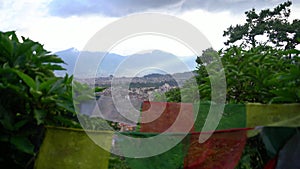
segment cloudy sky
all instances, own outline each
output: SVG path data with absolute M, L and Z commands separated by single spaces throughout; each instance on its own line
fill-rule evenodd
M 175 16 L 188 22 L 197 28 L 204 34 L 215 49 L 222 49 L 224 40 L 222 36 L 224 30 L 231 25 L 243 23 L 245 19 L 244 12 L 249 9 L 254 8 L 258 10 L 266 8 L 272 8 L 278 4 L 284 2 L 284 0 L 37 0 L 0 0 L 0 31 L 16 30 L 18 34 L 30 38 L 43 44 L 47 50 L 54 52 L 67 49 L 73 47 L 81 51 L 87 42 L 97 31 L 122 17 L 136 13 L 149 12 L 157 12 L 170 15 Z M 178 55 L 189 55 L 189 53 L 178 44 L 167 40 L 145 36 L 144 38 L 138 37 L 120 45 L 113 50 L 113 52 L 126 55 L 141 49 L 139 41 L 150 41 L 147 45 L 156 44 L 152 48 L 159 48 L 159 46 L 167 50 L 171 50 Z M 297 18 L 300 14 L 300 0 L 294 0 L 293 2 L 291 18 Z

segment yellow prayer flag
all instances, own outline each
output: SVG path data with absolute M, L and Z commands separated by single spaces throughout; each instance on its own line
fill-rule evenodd
M 59 128 L 53 127 L 47 127 L 47 128 L 44 140 L 39 152 L 38 157 L 35 164 L 35 169 L 75 169 L 73 168 L 82 169 L 107 169 L 110 153 L 103 149 L 92 141 L 85 132 L 84 130 L 78 129 Z M 94 135 L 91 137 L 101 140 L 108 145 L 105 147 L 111 146 L 113 132 L 103 131 L 89 131 L 89 135 Z

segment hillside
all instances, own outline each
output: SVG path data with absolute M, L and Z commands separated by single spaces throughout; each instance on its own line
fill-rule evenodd
M 106 54 L 104 58 L 100 64 L 97 74 L 99 76 L 105 76 L 114 75 L 118 67 L 121 63 L 126 65 L 126 70 L 128 70 L 128 75 L 133 72 L 136 73 L 133 69 L 136 68 L 136 69 L 149 66 L 150 64 L 153 68 L 156 64 L 160 66 L 164 63 L 163 68 L 167 69 L 169 74 L 180 73 L 185 72 L 185 70 L 195 70 L 196 67 L 195 56 L 178 57 L 170 53 L 165 52 L 157 50 L 146 53 L 139 53 L 127 56 L 117 55 L 119 54 L 110 53 Z M 81 54 L 87 57 L 95 58 L 104 54 L 100 52 L 93 52 L 83 51 L 81 52 L 73 48 L 69 49 L 57 52 L 55 54 L 62 58 L 66 64 L 62 65 L 67 71 L 56 71 L 56 75 L 62 76 L 66 73 L 73 74 L 78 56 Z M 148 70 L 139 75 L 143 76 L 154 72 L 153 71 L 157 72 L 157 70 Z M 186 67 L 184 70 L 182 67 L 182 62 Z M 174 62 L 174 57 L 177 63 L 171 63 Z M 129 71 L 130 69 L 132 69 L 130 73 Z M 126 61 L 127 59 L 131 61 Z

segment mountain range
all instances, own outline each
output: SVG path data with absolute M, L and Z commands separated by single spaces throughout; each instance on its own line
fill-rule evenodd
M 140 72 L 139 76 L 143 76 L 147 74 L 157 73 L 164 74 L 170 74 L 186 72 L 187 68 L 190 72 L 191 71 L 196 69 L 196 61 L 195 63 L 196 56 L 182 56 L 178 57 L 170 53 L 165 52 L 158 50 L 155 50 L 142 53 L 138 53 L 131 55 L 127 56 L 123 56 L 118 54 L 112 53 L 107 53 L 103 59 L 98 69 L 97 76 L 101 76 L 103 77 L 111 75 L 115 75 L 115 71 L 117 70 L 119 65 L 124 63 L 126 66 L 127 73 L 131 75 L 130 69 L 136 68 L 140 68 L 146 67 L 149 65 L 159 65 L 169 71 L 165 72 L 160 70 L 149 70 L 144 72 Z M 105 53 L 97 52 L 81 51 L 81 52 L 74 48 L 69 49 L 65 50 L 54 53 L 59 57 L 66 63 L 62 65 L 66 70 L 64 71 L 55 71 L 56 75 L 63 76 L 67 73 L 71 76 L 73 74 L 76 64 L 79 55 L 84 55 L 87 59 L 92 58 L 97 58 Z M 144 65 L 140 65 L 143 61 Z M 183 70 L 182 67 L 187 67 Z

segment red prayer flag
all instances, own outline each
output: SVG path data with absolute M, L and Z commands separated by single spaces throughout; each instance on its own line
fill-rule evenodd
M 225 169 L 234 169 L 241 157 L 247 138 L 247 129 L 236 129 L 217 131 L 212 134 L 210 138 L 203 143 L 199 143 L 199 138 L 200 134 L 207 134 L 207 132 L 204 133 L 194 132 L 194 121 L 195 123 L 193 105 L 190 103 L 175 103 L 153 102 L 144 102 L 142 106 L 141 123 L 140 132 L 189 132 L 190 141 L 189 142 L 189 148 L 187 154 L 184 159 L 184 168 L 187 169 Z
M 184 163 L 184 168 L 187 169 L 225 169 L 223 168 L 229 169 L 233 169 L 239 161 L 245 145 L 247 138 L 246 134 L 247 130 L 229 130 L 227 131 L 225 130 L 221 132 L 216 132 L 212 134 L 210 138 L 203 143 L 199 143 L 199 139 L 200 133 L 198 134 L 192 134 L 190 140 L 190 145 L 189 150 L 185 158 Z M 201 133 L 202 135 L 206 133 Z
M 160 102 L 144 102 L 142 106 L 142 110 L 141 119 L 140 121 L 141 125 L 140 132 L 159 132 L 157 133 L 166 132 L 189 132 L 191 131 L 191 127 L 193 127 L 194 121 L 193 105 L 190 103 L 180 103 Z

